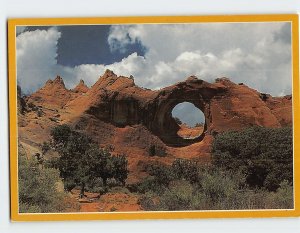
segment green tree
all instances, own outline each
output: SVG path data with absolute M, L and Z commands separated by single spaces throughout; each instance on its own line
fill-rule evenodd
M 212 150 L 213 164 L 219 167 L 236 172 L 240 172 L 245 175 L 247 184 L 251 187 L 264 187 L 271 191 L 274 191 L 281 186 L 279 184 L 285 180 L 292 183 L 293 177 L 293 145 L 292 128 L 266 128 L 256 126 L 240 131 L 226 132 L 218 135 L 213 142 Z
M 95 144 L 94 144 L 90 146 L 90 147 L 86 152 L 85 154 L 88 159 L 89 157 L 90 165 L 90 173 L 95 179 L 95 177 L 99 177 L 102 179 L 104 187 L 107 187 L 107 181 L 109 178 L 113 178 L 114 172 L 114 165 L 112 161 L 110 152 L 107 150 L 99 149 L 99 147 Z
M 128 174 L 128 170 L 127 165 L 128 167 L 128 162 L 126 156 L 124 155 L 119 155 L 115 156 L 112 156 L 112 160 L 114 168 L 114 172 L 113 177 L 118 181 L 124 186 L 125 186 L 125 182 L 127 178 Z
M 66 190 L 70 190 L 76 186 L 80 186 L 81 188 L 80 197 L 84 196 L 85 188 L 87 184 L 94 184 L 93 180 L 97 178 L 101 178 L 106 189 L 108 179 L 113 178 L 120 182 L 124 185 L 128 174 L 127 164 L 127 160 L 124 155 L 116 156 L 112 156 L 109 150 L 100 149 L 99 147 L 91 138 L 84 134 L 73 130 L 67 125 L 56 126 L 51 132 L 52 139 L 51 143 L 60 156 L 55 164 L 60 171 L 60 175 L 63 179 Z
M 65 125 L 61 125 L 54 128 L 51 132 L 52 140 L 52 144 L 58 152 L 60 156 L 57 164 L 60 172 L 60 176 L 63 178 L 65 189 L 69 189 L 71 183 L 81 186 L 80 197 L 84 196 L 85 188 L 86 184 L 91 178 L 91 169 L 90 162 L 88 156 L 84 156 L 89 148 L 92 141 L 88 136 L 72 130 L 69 126 Z
M 51 130 L 52 144 L 58 150 L 63 148 L 64 147 L 65 147 L 69 140 L 69 138 L 72 132 L 71 128 L 67 125 L 66 124 L 55 127 Z

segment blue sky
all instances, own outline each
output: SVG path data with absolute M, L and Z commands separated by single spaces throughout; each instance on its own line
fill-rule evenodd
M 291 23 L 272 22 L 270 23 L 226 23 L 170 24 L 108 25 L 62 26 L 40 27 L 17 27 L 17 74 L 18 82 L 25 94 L 31 93 L 42 87 L 47 80 L 59 75 L 63 77 L 68 88 L 72 88 L 82 79 L 90 86 L 94 84 L 106 69 L 112 69 L 117 75 L 134 76 L 136 85 L 153 89 L 159 89 L 183 80 L 191 75 L 195 75 L 204 80 L 211 82 L 220 77 L 227 77 L 236 82 L 241 82 L 261 92 L 269 93 L 276 96 L 291 94 Z M 186 116 L 189 124 L 197 113 L 189 107 L 180 110 L 182 116 Z
M 134 43 L 127 46 L 126 51 L 122 51 L 118 50 L 111 51 L 109 44 L 107 40 L 110 30 L 110 25 L 82 25 L 80 26 L 66 26 L 56 27 L 62 36 L 58 39 L 57 46 L 57 64 L 72 67 L 77 66 L 83 64 L 102 64 L 107 65 L 112 63 L 121 61 L 125 57 L 129 55 L 134 52 L 136 52 L 138 56 L 142 56 L 146 53 L 146 48 L 138 41 Z M 26 31 L 47 30 L 52 27 L 27 26 L 25 30 Z

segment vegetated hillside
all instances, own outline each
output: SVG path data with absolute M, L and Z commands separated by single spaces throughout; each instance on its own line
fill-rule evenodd
M 208 83 L 193 76 L 184 81 L 162 89 L 154 91 L 136 86 L 133 77 L 116 76 L 112 71 L 107 70 L 91 88 L 87 87 L 82 79 L 74 89 L 70 90 L 66 89 L 63 79 L 59 76 L 52 80 L 48 80 L 44 86 L 36 92 L 23 98 L 19 95 L 19 137 L 20 143 L 39 149 L 42 142 L 50 140 L 50 130 L 57 125 L 69 124 L 76 130 L 86 133 L 102 147 L 113 147 L 113 154 L 126 154 L 129 162 L 129 175 L 128 182 L 133 183 L 147 176 L 145 169 L 147 165 L 158 161 L 168 165 L 172 163 L 176 158 L 186 158 L 206 162 L 210 161 L 210 148 L 214 136 L 221 132 L 246 128 L 255 125 L 275 128 L 292 125 L 292 96 L 276 97 L 261 93 L 241 83 L 237 85 L 226 78 L 217 79 L 215 83 Z M 193 103 L 204 112 L 206 120 L 204 130 L 199 128 L 199 135 L 197 135 L 197 128 L 185 135 L 186 127 L 180 127 L 171 116 L 172 109 L 176 104 L 185 101 Z M 185 139 L 179 136 L 185 136 L 193 139 Z
M 292 147 L 291 143 L 292 109 L 292 96 L 274 97 L 257 91 L 241 83 L 237 85 L 226 78 L 216 79 L 215 83 L 209 83 L 192 76 L 183 81 L 162 89 L 154 91 L 136 86 L 133 77 L 118 76 L 108 69 L 91 88 L 87 87 L 82 79 L 74 89 L 67 89 L 62 78 L 58 76 L 53 80 L 48 80 L 43 88 L 28 96 L 22 97 L 20 88 L 18 88 L 18 116 L 19 156 L 22 163 L 20 174 L 22 212 L 73 211 L 128 211 L 151 210 L 232 209 L 278 208 L 292 208 L 292 174 L 291 165 Z M 192 128 L 177 123 L 170 112 L 180 102 L 191 102 L 205 114 L 205 124 Z M 40 180 L 37 176 L 30 180 L 26 171 L 37 170 L 48 179 L 51 174 L 55 174 L 56 180 L 55 187 L 44 185 L 42 197 L 49 203 L 43 206 L 40 202 L 39 193 L 30 193 Z M 264 141 L 274 147 L 271 154 L 264 150 L 259 143 Z M 230 165 L 233 159 L 242 163 L 231 169 Z M 62 195 L 62 182 L 65 190 L 72 191 Z M 63 132 L 61 136 L 55 139 L 55 132 Z M 251 134 L 261 139 L 251 141 Z M 44 196 L 48 189 L 51 197 Z M 274 155 L 274 151 L 280 151 L 280 155 Z M 267 152 L 268 161 L 263 160 Z M 286 170 L 283 174 L 280 169 Z M 65 132 L 71 132 L 68 136 Z M 60 182 L 57 169 L 60 174 Z

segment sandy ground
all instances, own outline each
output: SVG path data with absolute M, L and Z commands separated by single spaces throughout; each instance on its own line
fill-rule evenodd
M 73 202 L 75 201 L 78 203 L 79 209 L 79 212 L 116 212 L 139 211 L 143 211 L 142 207 L 138 203 L 138 196 L 134 194 L 118 193 L 109 193 L 99 196 L 99 193 L 94 193 L 86 192 L 85 195 L 87 196 L 81 199 L 78 199 L 79 194 L 79 190 L 73 190 L 70 198 Z M 78 211 L 78 210 L 70 210 L 68 211 Z

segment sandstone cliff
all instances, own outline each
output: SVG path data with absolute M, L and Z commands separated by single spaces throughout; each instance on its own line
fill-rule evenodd
M 236 84 L 225 78 L 218 79 L 213 83 L 209 83 L 194 76 L 189 77 L 184 81 L 159 90 L 150 90 L 136 86 L 133 77 L 118 76 L 108 69 L 90 89 L 81 81 L 73 90 L 67 90 L 62 79 L 59 75 L 53 80 L 46 81 L 45 86 L 25 99 L 27 111 L 19 116 L 19 137 L 21 141 L 38 147 L 40 143 L 49 139 L 50 129 L 56 125 L 65 123 L 70 124 L 78 130 L 84 131 L 94 138 L 102 146 L 114 146 L 114 153 L 124 153 L 128 155 L 131 181 L 141 178 L 148 163 L 158 161 L 170 163 L 177 157 L 209 160 L 210 146 L 214 136 L 221 132 L 229 130 L 236 130 L 255 125 L 270 127 L 292 126 L 292 96 L 276 97 L 261 93 L 243 84 Z M 181 128 L 172 117 L 172 109 L 180 102 L 191 102 L 205 114 L 205 122 L 203 132 L 191 139 L 182 138 L 177 134 Z M 152 144 L 156 146 L 156 156 L 149 157 L 149 148 Z M 197 135 L 193 131 L 193 136 Z

